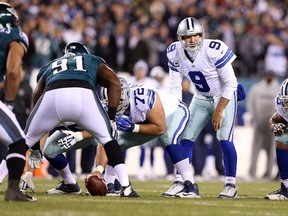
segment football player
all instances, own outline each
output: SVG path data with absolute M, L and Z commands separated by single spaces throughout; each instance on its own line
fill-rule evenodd
M 288 78 L 281 83 L 280 91 L 275 99 L 275 107 L 276 111 L 270 119 L 269 122 L 270 129 L 274 132 L 275 136 L 275 143 L 277 163 L 279 171 L 281 184 L 280 189 L 277 190 L 266 195 L 265 199 L 274 200 L 288 200 L 288 132 L 287 128 L 288 118 Z
M 26 141 L 28 146 L 32 147 L 45 135 L 61 123 L 70 122 L 74 122 L 82 128 L 88 131 L 103 144 L 106 153 L 109 160 L 116 171 L 122 186 L 122 196 L 127 197 L 136 197 L 140 196 L 133 190 L 129 180 L 125 164 L 119 144 L 115 138 L 116 130 L 115 116 L 120 99 L 121 90 L 120 81 L 113 71 L 102 58 L 90 54 L 86 47 L 77 41 L 66 44 L 64 56 L 51 61 L 41 68 L 37 76 L 37 85 L 33 93 L 32 102 L 33 109 L 29 116 L 25 130 L 26 134 Z M 102 106 L 96 92 L 97 84 L 108 89 L 109 98 L 107 112 Z M 41 157 L 38 150 L 34 150 L 33 157 L 28 158 L 35 167 L 40 163 Z M 42 123 L 45 119 L 45 124 Z
M 129 117 L 117 117 L 116 121 L 119 132 L 119 143 L 123 151 L 134 146 L 143 144 L 151 140 L 158 139 L 167 150 L 181 178 L 184 183 L 180 185 L 181 189 L 177 194 L 173 193 L 164 193 L 163 196 L 187 198 L 200 198 L 198 187 L 194 180 L 191 167 L 189 164 L 189 159 L 180 143 L 184 131 L 189 120 L 189 112 L 187 106 L 172 96 L 146 87 L 135 86 L 130 89 L 125 79 L 120 78 L 123 96 L 120 105 L 117 109 L 117 115 L 120 116 L 125 112 Z M 77 132 L 69 131 L 65 131 L 68 135 L 61 139 L 61 130 L 53 134 L 50 138 L 49 144 L 45 145 L 43 152 L 46 158 L 48 157 L 52 158 L 68 149 L 75 149 L 83 147 L 82 139 L 77 138 L 79 137 L 88 138 L 86 131 L 81 135 Z M 98 145 L 96 159 L 97 168 L 91 175 L 97 175 L 101 177 L 105 166 L 108 160 L 108 164 L 105 171 L 105 178 L 108 188 L 108 195 L 115 195 L 114 187 L 115 177 L 120 177 L 115 172 L 100 145 Z M 103 88 L 102 95 L 103 105 L 107 106 L 108 99 L 107 90 Z M 66 173 L 58 173 L 62 176 L 72 176 L 68 169 Z
M 25 154 L 28 149 L 28 147 L 25 142 L 25 135 L 12 111 L 13 109 L 14 103 L 21 80 L 22 60 L 28 48 L 28 39 L 26 34 L 22 32 L 18 25 L 19 20 L 16 11 L 8 4 L 0 1 L 0 81 L 5 83 L 5 96 L 4 103 L 0 102 L 0 136 L 1 142 L 8 146 L 8 151 L 5 158 L 2 162 L 9 172 L 8 183 L 8 187 L 4 199 L 7 201 L 37 201 L 34 197 L 27 196 L 22 194 L 19 189 L 19 183 L 25 164 L 26 157 Z
M 180 22 L 177 29 L 178 41 L 171 44 L 167 49 L 167 53 L 170 81 L 170 93 L 181 99 L 182 95 L 182 88 L 181 83 L 184 76 L 192 83 L 195 93 L 191 103 L 189 107 L 190 111 L 190 120 L 188 124 L 187 134 L 186 146 L 192 148 L 194 143 L 207 122 L 212 120 L 215 131 L 217 131 L 217 137 L 222 148 L 226 179 L 224 189 L 219 195 L 220 198 L 233 198 L 237 196 L 236 183 L 236 177 L 237 155 L 234 144 L 233 139 L 234 126 L 237 108 L 237 82 L 232 65 L 232 63 L 236 57 L 232 51 L 223 41 L 214 39 L 205 39 L 205 32 L 201 23 L 196 19 L 192 17 L 187 17 Z

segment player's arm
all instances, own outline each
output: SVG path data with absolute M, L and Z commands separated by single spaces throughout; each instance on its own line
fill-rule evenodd
M 164 133 L 166 129 L 165 113 L 159 96 L 157 92 L 155 92 L 155 96 L 156 98 L 153 106 L 150 111 L 147 112 L 145 121 L 138 124 L 135 124 L 132 122 L 127 118 L 117 118 L 116 121 L 118 130 L 125 132 L 130 132 L 143 134 L 148 135 L 160 135 Z
M 89 175 L 96 175 L 101 178 L 102 178 L 102 175 L 108 162 L 108 160 L 104 147 L 99 143 L 98 142 L 96 154 L 96 159 L 95 161 L 96 165 L 96 169 L 92 171 Z
M 33 108 L 39 99 L 43 92 L 45 87 L 45 84 L 43 76 L 39 79 L 39 80 L 33 92 L 32 97 L 32 108 Z
M 271 131 L 276 135 L 274 136 L 279 136 L 285 133 L 287 122 L 278 112 L 275 112 L 271 118 L 270 117 L 269 123 L 269 127 Z
M 166 129 L 166 125 L 164 109 L 159 96 L 157 92 L 155 92 L 156 94 L 156 101 L 153 108 L 147 114 L 146 120 L 144 123 L 140 124 L 139 125 L 139 131 L 138 133 L 149 135 L 160 135 L 164 133 Z
M 15 41 L 14 41 L 9 44 L 9 50 L 7 58 L 6 66 L 5 91 L 5 100 L 9 102 L 15 100 L 19 87 L 21 80 L 22 60 L 23 57 L 25 53 L 25 50 L 23 46 L 19 43 Z
M 221 127 L 223 118 L 223 114 L 224 110 L 232 97 L 234 93 L 237 89 L 237 80 L 232 66 L 231 63 L 227 63 L 224 67 L 218 69 L 220 76 L 224 84 L 223 83 L 222 90 L 222 95 L 216 107 L 212 117 L 212 121 L 214 128 L 216 131 Z
M 108 114 L 110 119 L 114 121 L 116 114 L 116 110 L 118 106 L 120 100 L 121 92 L 121 86 L 119 78 L 118 78 L 113 70 L 105 64 L 103 63 L 99 63 L 99 69 L 97 80 L 98 80 L 98 84 L 106 88 L 107 88 L 108 100 Z

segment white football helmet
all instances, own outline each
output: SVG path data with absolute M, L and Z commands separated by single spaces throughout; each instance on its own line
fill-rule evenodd
M 281 85 L 279 95 L 279 99 L 282 107 L 286 109 L 288 109 L 288 78 L 284 80 Z
M 183 48 L 184 49 L 191 52 L 198 51 L 201 47 L 202 46 L 205 35 L 205 31 L 204 28 L 200 22 L 196 19 L 192 17 L 187 17 L 189 18 L 186 18 L 179 23 L 177 30 L 178 39 L 181 43 Z M 189 36 L 196 35 L 199 34 L 201 38 L 199 42 L 192 43 L 188 43 L 183 40 L 184 36 Z
M 121 85 L 121 95 L 119 104 L 116 111 L 116 115 L 119 116 L 123 115 L 126 110 L 128 109 L 129 105 L 130 92 L 130 88 L 128 83 L 124 78 L 120 77 L 118 77 L 120 81 Z M 100 91 L 101 103 L 102 101 L 103 106 L 107 108 L 108 106 L 108 97 L 107 88 L 103 88 L 103 86 Z

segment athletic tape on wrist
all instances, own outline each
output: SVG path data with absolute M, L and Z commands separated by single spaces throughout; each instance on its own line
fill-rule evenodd
M 99 164 L 96 168 L 96 171 L 100 172 L 102 174 L 104 171 L 104 167 L 100 165 Z
M 133 131 L 131 132 L 135 133 L 138 133 L 140 129 L 140 125 L 139 124 L 135 124 L 134 127 Z

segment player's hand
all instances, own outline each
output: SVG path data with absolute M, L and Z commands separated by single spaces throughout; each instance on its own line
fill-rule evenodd
M 276 136 L 280 136 L 284 134 L 286 129 L 286 125 L 282 123 L 277 123 L 279 124 L 274 124 L 273 128 L 272 130 L 275 135 Z
M 112 136 L 116 141 L 118 138 L 117 126 L 115 120 L 110 120 L 111 130 Z
M 15 101 L 14 100 L 12 101 L 5 100 L 5 105 L 13 112 L 15 105 Z
M 63 149 L 68 149 L 70 148 L 78 142 L 82 140 L 83 140 L 83 136 L 81 132 L 80 131 L 76 132 L 65 130 L 60 131 L 68 136 L 66 136 L 58 140 L 58 146 L 60 146 L 62 150 Z
M 35 168 L 40 168 L 40 163 L 43 163 L 43 158 L 41 150 L 36 150 L 30 149 L 28 157 L 28 163 L 30 167 Z
M 215 130 L 216 131 L 221 128 L 223 117 L 223 112 L 220 112 L 214 111 L 212 118 L 212 123 Z
M 116 121 L 117 127 L 119 131 L 128 132 L 132 132 L 134 130 L 135 124 L 131 122 L 128 118 L 123 118 L 120 117 L 116 118 Z

